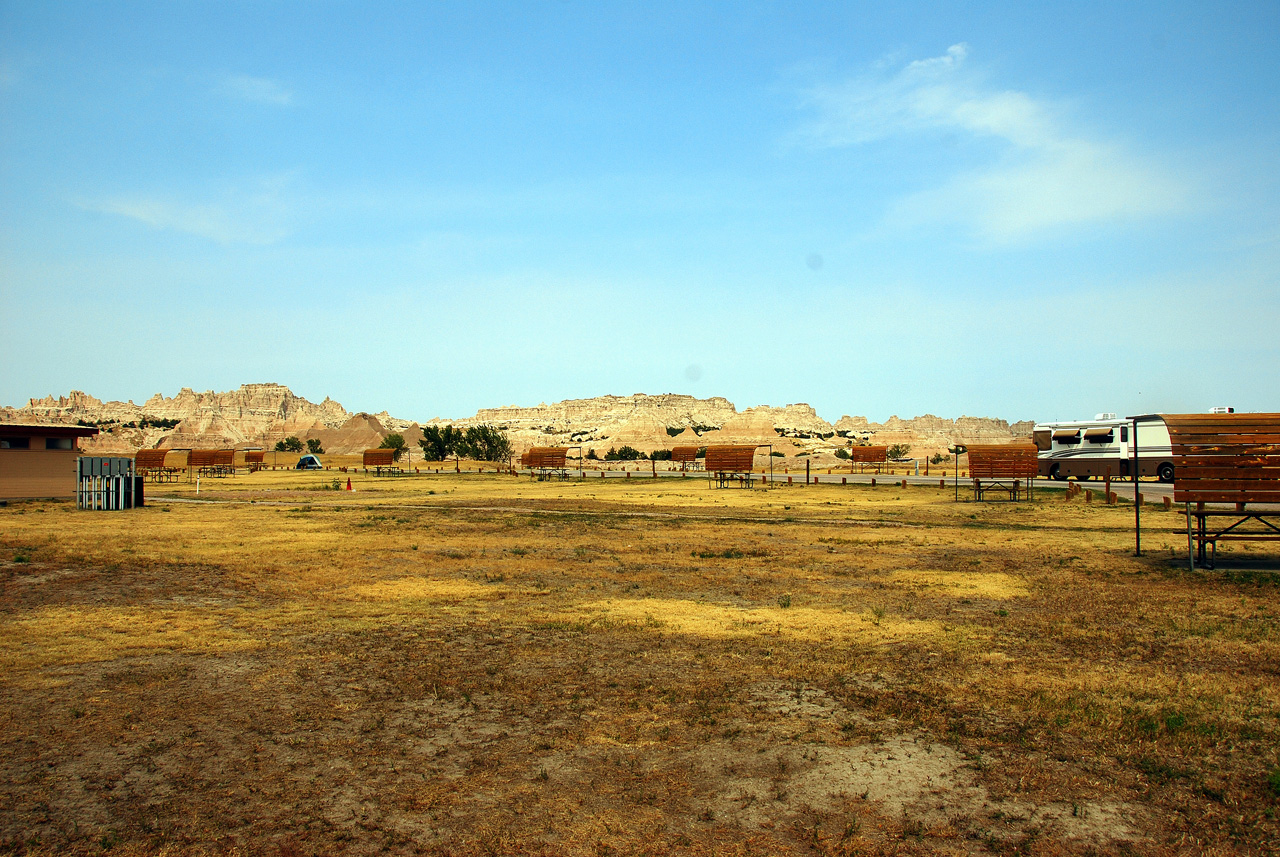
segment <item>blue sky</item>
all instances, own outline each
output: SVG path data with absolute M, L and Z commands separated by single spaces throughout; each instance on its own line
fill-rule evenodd
M 1280 8 L 1278 4 L 974 4 L 404 3 L 0 3 L 0 404 L 77 389 L 117 400 L 275 380 L 310 398 L 417 419 L 470 416 L 479 407 L 638 392 L 726 396 L 741 407 L 807 401 L 829 420 L 844 414 L 1081 418 L 1100 411 L 1280 410 Z

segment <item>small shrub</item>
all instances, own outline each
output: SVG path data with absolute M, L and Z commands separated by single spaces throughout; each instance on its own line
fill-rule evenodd
M 785 594 L 778 597 L 777 602 L 779 607 L 785 609 L 791 607 L 791 597 L 789 594 Z
M 835 457 L 842 460 L 846 460 L 850 458 L 850 453 L 848 450 L 841 448 L 835 450 Z

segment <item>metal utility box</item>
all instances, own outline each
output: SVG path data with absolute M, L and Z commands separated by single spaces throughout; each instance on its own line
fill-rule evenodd
M 134 459 L 122 457 L 96 457 L 82 456 L 77 459 L 77 504 L 79 509 L 104 510 L 119 510 L 145 506 L 143 477 L 135 474 Z

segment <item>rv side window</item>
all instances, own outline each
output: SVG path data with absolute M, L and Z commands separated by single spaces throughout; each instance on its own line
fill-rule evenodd
M 1129 431 L 1128 426 L 1122 426 L 1120 429 L 1120 439 L 1122 443 L 1127 443 L 1129 439 Z

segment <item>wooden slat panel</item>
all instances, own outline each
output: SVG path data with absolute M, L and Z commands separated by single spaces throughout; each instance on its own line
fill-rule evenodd
M 1251 494 L 1264 493 L 1270 491 L 1280 491 L 1280 480 L 1257 481 L 1237 480 L 1209 480 L 1187 479 L 1176 483 L 1175 490 L 1186 492 L 1210 492 L 1214 493 L 1229 492 L 1240 494 Z
M 146 449 L 144 450 L 138 450 L 135 456 L 135 468 L 154 468 L 163 467 L 166 456 L 170 450 L 164 449 Z
M 704 463 L 705 470 L 711 472 L 750 472 L 753 468 L 755 451 L 757 447 L 753 445 L 721 445 L 707 447 Z
M 1173 428 L 1192 428 L 1223 425 L 1230 426 L 1240 425 L 1280 427 L 1280 413 L 1240 413 L 1238 414 L 1175 414 L 1159 415 L 1165 424 Z
M 675 447 L 671 450 L 672 454 L 672 461 L 679 463 L 691 463 L 695 461 L 699 447 L 685 446 L 687 447 Z
M 1280 499 L 1280 414 L 1262 414 L 1166 415 L 1162 417 L 1169 429 L 1175 468 L 1175 500 L 1182 502 L 1275 502 Z
M 548 447 L 535 447 L 528 450 L 521 458 L 522 464 L 528 467 L 541 468 L 562 468 L 566 467 L 568 448 Z
M 395 451 L 391 449 L 366 449 L 363 454 L 363 466 L 368 467 L 380 467 L 393 465 Z
M 1238 502 L 1251 503 L 1280 503 L 1280 490 L 1255 490 L 1248 492 L 1228 492 L 1206 491 L 1195 489 L 1186 490 L 1175 487 L 1174 496 L 1174 502 L 1217 502 L 1234 503 Z
M 194 449 L 188 453 L 188 467 L 196 468 L 203 467 L 234 466 L 235 449 L 208 449 L 204 450 Z
M 1182 462 L 1188 473 L 1188 478 L 1207 479 L 1226 479 L 1249 478 L 1268 480 L 1280 478 L 1280 468 L 1266 467 L 1217 466 L 1218 462 L 1196 465 L 1188 465 Z
M 968 467 L 970 476 L 976 478 L 1031 478 L 1038 475 L 1038 450 L 1034 444 L 1002 444 L 998 445 L 969 445 L 968 450 Z
M 850 461 L 854 463 L 882 463 L 887 461 L 887 456 L 888 446 L 855 446 L 850 448 Z

